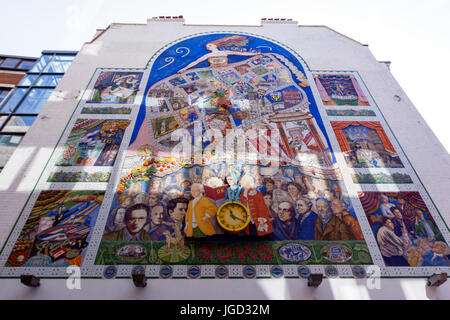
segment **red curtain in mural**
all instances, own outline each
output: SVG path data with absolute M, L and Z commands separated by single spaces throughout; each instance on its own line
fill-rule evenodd
M 359 121 L 330 121 L 342 151 L 350 151 L 350 147 L 344 134 L 342 130 L 352 125 L 355 126 L 361 125 L 366 127 L 370 129 L 376 130 L 377 133 L 385 149 L 391 152 L 396 153 L 396 152 L 389 140 L 381 125 L 381 123 L 373 121 L 357 122 Z

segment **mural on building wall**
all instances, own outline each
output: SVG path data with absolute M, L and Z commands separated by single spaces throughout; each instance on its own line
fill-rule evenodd
M 402 168 L 403 165 L 397 153 L 386 134 L 380 122 L 370 121 L 363 121 L 359 122 L 355 121 L 330 121 L 335 133 L 340 147 L 345 157 L 345 159 L 349 167 L 358 168 L 380 168 L 384 167 L 391 168 Z
M 365 212 L 370 224 L 383 258 L 387 266 L 450 266 L 450 250 L 429 210 L 418 192 L 360 192 L 359 196 Z
M 95 83 L 94 88 L 88 102 L 95 103 L 93 102 L 102 103 L 134 103 L 135 98 L 139 87 L 142 76 L 142 72 L 115 72 L 105 71 L 101 72 Z
M 368 100 L 354 76 L 346 74 L 315 74 L 314 79 L 322 101 L 324 105 L 331 105 L 340 106 L 344 105 L 357 106 L 368 106 L 369 104 Z
M 65 144 L 63 152 L 56 164 L 58 166 L 113 166 L 123 138 L 124 133 L 131 121 L 128 120 L 77 119 L 73 128 Z
M 216 34 L 188 39 L 168 48 L 153 63 L 145 97 L 125 159 L 121 178 L 113 201 L 96 260 L 96 264 L 255 264 L 292 263 L 331 264 L 336 263 L 371 264 L 370 255 L 331 148 L 327 134 L 301 63 L 287 50 L 271 42 L 251 36 Z M 235 139 L 243 139 L 225 152 L 223 148 Z M 256 134 L 260 128 L 266 135 Z M 241 222 L 244 227 L 236 231 Z
M 72 265 L 81 266 L 85 252 L 91 236 L 91 230 L 95 225 L 102 201 L 103 201 L 104 191 L 80 191 L 48 190 L 40 193 L 7 261 L 6 266 L 19 267 L 64 267 Z
M 43 175 L 28 205 L 0 256 L 1 263 L 10 268 L 0 268 L 0 275 L 22 274 L 22 267 L 50 267 L 38 270 L 43 274 L 67 276 L 62 267 L 73 265 L 86 267 L 86 274 L 98 276 L 101 269 L 125 272 L 134 265 L 156 277 L 169 278 L 175 273 L 171 265 L 186 265 L 186 277 L 228 277 L 229 265 L 242 265 L 242 277 L 255 277 L 257 264 L 275 278 L 294 267 L 299 276 L 312 272 L 307 265 L 324 265 L 325 276 L 365 274 L 365 267 L 383 259 L 382 273 L 390 276 L 390 267 L 449 267 L 448 232 L 417 179 L 401 150 L 394 150 L 393 136 L 356 71 L 347 73 L 327 71 L 310 74 L 302 58 L 283 45 L 257 36 L 225 33 L 207 33 L 170 43 L 150 59 L 147 72 L 99 69 L 87 89 L 88 99 L 81 104 L 58 147 L 47 172 Z M 341 152 L 351 171 L 345 170 L 347 185 L 336 161 Z M 369 117 L 377 121 L 343 121 L 346 117 Z M 63 191 L 61 189 L 107 188 L 103 191 Z M 144 74 L 149 76 L 144 89 L 137 95 Z M 321 100 L 314 100 L 314 89 Z M 401 192 L 397 190 L 417 190 L 417 192 Z M 119 147 L 127 149 L 119 155 Z

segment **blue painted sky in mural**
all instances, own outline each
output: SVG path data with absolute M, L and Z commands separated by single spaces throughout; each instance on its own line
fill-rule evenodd
M 176 43 L 165 50 L 155 59 L 153 65 L 151 59 L 148 65 L 151 66 L 151 71 L 147 85 L 144 93 L 144 97 L 146 96 L 150 87 L 159 81 L 175 74 L 185 67 L 199 58 L 211 52 L 206 47 L 207 44 L 215 40 L 234 35 L 245 35 L 249 41 L 247 45 L 240 48 L 248 52 L 275 53 L 282 55 L 295 65 L 301 72 L 305 73 L 304 66 L 300 63 L 299 59 L 280 45 L 268 40 L 246 34 L 230 33 L 213 33 L 189 38 Z M 315 118 L 318 125 L 324 135 L 333 155 L 333 162 L 335 162 L 334 154 L 327 134 L 326 132 L 310 87 L 304 88 L 310 103 L 309 109 L 311 113 Z M 135 140 L 145 117 L 145 98 L 141 106 L 131 140 L 130 145 Z M 249 58 L 248 56 L 228 55 L 228 63 L 233 63 L 245 60 Z M 209 66 L 209 61 L 202 61 L 190 70 Z M 299 82 L 295 75 L 291 75 L 297 83 Z

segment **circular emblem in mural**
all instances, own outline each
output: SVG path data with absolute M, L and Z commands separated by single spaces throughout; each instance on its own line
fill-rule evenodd
M 134 244 L 132 245 L 127 245 L 120 247 L 117 251 L 117 256 L 121 257 L 122 258 L 127 258 L 138 259 L 142 258 L 146 255 L 146 251 L 144 247 L 140 245 L 136 245 Z
M 188 269 L 187 274 L 189 278 L 195 279 L 199 277 L 201 273 L 201 271 L 200 267 L 196 266 L 190 266 Z
M 103 273 L 103 277 L 106 279 L 111 279 L 115 278 L 117 274 L 117 270 L 116 266 L 108 266 L 104 269 Z
M 342 263 L 346 262 L 352 258 L 352 251 L 348 246 L 341 244 L 329 244 L 324 246 L 321 250 L 321 255 L 327 260 L 334 263 Z
M 270 270 L 272 277 L 278 278 L 282 277 L 284 273 L 282 267 L 277 265 L 273 266 L 272 266 Z
M 334 278 L 338 277 L 338 269 L 334 266 L 326 266 L 325 269 L 325 275 L 330 278 Z
M 217 266 L 215 270 L 215 274 L 217 278 L 221 278 L 222 279 L 228 277 L 228 268 L 224 266 Z
M 160 277 L 166 279 L 171 277 L 173 273 L 173 270 L 171 266 L 162 266 L 160 269 Z
M 8 261 L 8 264 L 15 267 L 23 265 L 27 260 L 29 256 L 29 253 L 26 251 L 20 251 L 11 255 L 11 256 Z
M 355 278 L 362 279 L 366 277 L 366 272 L 364 267 L 360 266 L 353 266 L 352 271 Z
M 189 247 L 185 246 L 182 247 L 182 246 L 178 244 L 172 246 L 165 244 L 167 245 L 162 246 L 158 251 L 158 257 L 165 262 L 172 263 L 176 263 L 181 262 L 185 260 L 191 255 L 191 251 Z
M 310 269 L 306 266 L 299 266 L 298 269 L 298 273 L 300 277 L 304 278 L 308 278 L 311 273 Z
M 134 275 L 145 274 L 145 268 L 142 266 L 136 266 L 134 267 L 133 268 L 131 274 Z
M 245 266 L 243 269 L 243 276 L 246 278 L 255 278 L 256 276 L 256 268 L 253 266 Z
M 309 259 L 311 255 L 311 250 L 307 247 L 301 244 L 295 243 L 288 243 L 279 248 L 278 252 L 281 258 L 289 262 L 294 262 L 296 263 L 305 261 Z

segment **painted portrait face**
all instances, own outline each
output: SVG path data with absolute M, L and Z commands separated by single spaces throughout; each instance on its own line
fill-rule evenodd
M 135 196 L 135 201 L 134 199 L 135 204 L 138 204 L 145 203 L 146 199 L 146 195 L 145 193 L 141 193 Z
M 191 195 L 195 198 L 201 195 L 202 193 L 200 187 L 196 185 L 195 185 L 191 187 Z
M 159 179 L 153 178 L 150 183 L 150 191 L 157 192 L 158 192 L 161 186 L 161 180 Z
M 287 187 L 288 194 L 292 196 L 293 197 L 297 197 L 299 193 L 299 191 L 297 187 L 291 184 Z
M 157 205 L 151 209 L 151 220 L 152 224 L 157 226 L 162 224 L 162 223 L 164 220 L 164 210 L 163 206 L 159 205 Z
M 385 226 L 392 230 L 394 230 L 394 225 L 390 219 L 387 219 L 385 223 Z
M 169 214 L 172 219 L 180 222 L 184 220 L 186 213 L 187 208 L 187 204 L 185 203 L 177 203 L 177 204 L 173 211 L 170 211 Z
M 142 230 L 146 223 L 147 217 L 147 211 L 144 209 L 136 209 L 138 210 L 133 210 L 130 215 L 129 219 L 126 223 L 128 232 L 133 235 L 138 233 Z
M 291 209 L 292 207 L 290 203 L 286 202 L 281 202 L 278 207 L 278 215 L 279 219 L 283 222 L 285 222 L 291 219 L 293 214 Z
M 226 177 L 227 183 L 230 187 L 232 187 L 236 185 L 236 184 L 232 176 L 230 175 Z
M 132 198 L 130 197 L 126 197 L 123 201 L 122 205 L 126 207 L 127 207 L 131 206 L 132 202 Z
M 117 211 L 114 221 L 114 224 L 117 226 L 122 224 L 123 226 L 124 222 L 124 218 L 126 210 L 125 208 L 119 208 Z
M 267 181 L 265 184 L 265 186 L 267 190 L 268 191 L 272 191 L 274 186 L 274 185 L 271 181 Z
M 269 207 L 272 205 L 272 196 L 270 194 L 266 194 L 265 196 L 264 194 L 264 198 L 263 196 L 266 206 Z
M 396 208 L 394 208 L 393 211 L 394 216 L 398 219 L 401 220 L 403 218 L 400 210 Z
M 421 210 L 417 209 L 416 210 L 416 215 L 419 219 L 419 220 L 423 221 L 424 220 L 424 216 Z
M 306 201 L 299 199 L 301 200 L 297 200 L 296 205 L 297 210 L 300 215 L 304 214 L 309 211 L 309 207 L 308 207 L 307 203 L 304 202 Z
M 217 50 L 217 46 L 212 43 L 208 43 L 206 46 L 207 50 L 212 51 L 213 51 Z
M 327 219 L 332 213 L 329 206 L 328 201 L 327 201 L 324 199 L 319 199 L 316 201 L 316 205 L 317 213 L 321 219 Z
M 342 201 L 338 199 L 334 199 L 331 203 L 331 208 L 334 214 L 338 214 L 344 211 L 344 205 Z
M 150 207 L 151 207 L 155 206 L 158 202 L 160 198 L 157 193 L 151 193 L 150 192 L 149 197 L 148 203 Z

